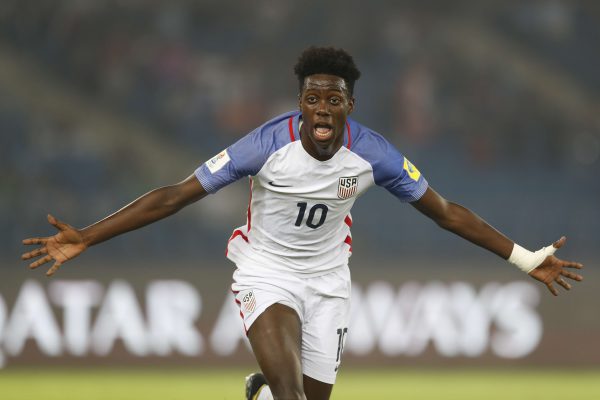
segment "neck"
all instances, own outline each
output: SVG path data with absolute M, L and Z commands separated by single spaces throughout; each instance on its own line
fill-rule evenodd
M 303 124 L 300 122 L 301 125 L 299 130 L 301 142 L 304 149 L 309 155 L 316 159 L 320 161 L 326 161 L 332 158 L 343 145 L 343 135 L 341 135 L 337 138 L 330 144 L 326 146 L 321 145 L 313 140 L 309 132 L 306 132 L 306 124 Z

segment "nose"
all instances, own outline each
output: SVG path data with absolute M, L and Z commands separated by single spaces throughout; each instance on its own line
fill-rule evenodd
M 328 100 L 324 99 L 320 101 L 319 100 L 318 106 L 316 112 L 319 115 L 329 115 L 330 113 Z

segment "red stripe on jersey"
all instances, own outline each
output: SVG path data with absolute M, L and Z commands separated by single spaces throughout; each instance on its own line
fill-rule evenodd
M 247 242 L 249 241 L 247 237 L 242 231 L 238 229 L 239 230 L 235 230 L 229 240 L 228 243 L 232 241 L 235 237 L 240 236 Z
M 352 238 L 348 235 L 344 241 L 344 243 L 348 244 L 350 247 L 349 251 L 352 252 Z
M 347 144 L 347 148 L 350 149 L 351 147 L 352 142 L 351 133 L 350 127 L 348 122 L 346 122 L 347 132 L 348 139 Z
M 251 177 L 249 178 L 250 182 L 250 193 L 248 206 L 247 211 L 247 223 L 248 231 L 250 231 L 251 227 L 251 207 L 252 195 L 253 181 Z
M 350 227 L 352 227 L 352 218 L 351 220 L 350 216 L 346 216 L 344 222 Z
M 232 240 L 238 236 L 240 236 L 247 242 L 249 242 L 248 238 L 242 231 L 238 229 L 239 230 L 235 230 L 229 239 L 228 242 L 225 254 L 227 257 L 228 252 L 228 248 L 229 244 Z
M 244 319 L 244 315 L 241 309 L 241 302 L 236 298 L 234 298 L 234 299 L 236 303 L 240 308 L 240 317 L 241 317 L 245 332 L 246 336 L 248 332 L 248 331 L 247 327 L 246 327 Z M 240 293 L 238 292 L 233 292 L 236 293 Z
M 245 323 L 243 314 L 240 309 L 240 316 L 241 316 L 244 328 L 244 330 L 247 337 L 248 334 L 248 328 L 247 328 Z
M 296 140 L 295 137 L 293 127 L 293 117 L 290 117 L 288 122 L 289 128 L 290 139 L 292 142 Z

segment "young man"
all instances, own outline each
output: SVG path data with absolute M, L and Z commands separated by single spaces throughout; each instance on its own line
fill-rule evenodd
M 433 190 L 418 170 L 383 137 L 348 117 L 354 109 L 353 87 L 360 74 L 351 56 L 341 49 L 311 47 L 302 53 L 295 68 L 300 87 L 299 110 L 283 114 L 264 124 L 198 168 L 195 173 L 180 183 L 151 191 L 108 217 L 80 231 L 49 216 L 47 220 L 60 231 L 52 237 L 26 239 L 23 244 L 41 244 L 39 248 L 23 255 L 23 259 L 44 256 L 29 265 L 32 269 L 54 259 L 47 275 L 53 275 L 63 263 L 77 256 L 90 246 L 161 219 L 245 176 L 249 176 L 252 192 L 246 224 L 234 231 L 228 243 L 227 257 L 236 264 L 232 286 L 254 354 L 264 375 L 252 375 L 247 382 L 247 399 L 297 399 L 320 400 L 329 398 L 337 373 L 349 319 L 350 278 L 348 260 L 352 250 L 350 210 L 356 198 L 374 184 L 384 187 L 402 201 L 409 203 L 440 226 L 504 258 L 547 286 L 553 295 L 558 295 L 555 282 L 568 290 L 572 287 L 562 277 L 580 281 L 583 277 L 565 268 L 583 268 L 579 263 L 562 261 L 552 254 L 565 243 L 565 237 L 535 253 L 525 250 L 496 230 L 468 209 L 446 200 Z

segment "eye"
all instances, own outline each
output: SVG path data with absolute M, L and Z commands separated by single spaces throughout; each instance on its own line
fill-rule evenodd
M 342 100 L 339 97 L 335 96 L 336 97 L 331 97 L 329 100 L 332 105 L 338 105 L 340 104 Z
M 318 101 L 317 97 L 313 95 L 310 95 L 305 98 L 306 102 L 310 104 L 314 104 L 318 102 Z

